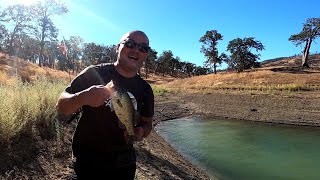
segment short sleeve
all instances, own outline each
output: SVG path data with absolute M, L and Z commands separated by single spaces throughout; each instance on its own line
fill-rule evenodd
M 151 87 L 148 83 L 146 83 L 144 91 L 143 100 L 143 102 L 140 115 L 146 117 L 152 117 L 154 114 L 154 96 L 153 91 Z
M 88 88 L 93 85 L 96 85 L 105 84 L 101 77 L 101 76 L 98 71 L 98 69 L 93 66 L 89 66 L 82 71 L 76 76 L 65 90 L 66 92 L 71 93 L 75 93 L 83 90 Z

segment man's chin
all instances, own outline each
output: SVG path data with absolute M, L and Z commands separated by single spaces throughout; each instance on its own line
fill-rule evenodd
M 129 71 L 133 72 L 137 72 L 139 68 L 138 66 L 134 65 L 129 65 L 124 68 L 127 69 Z
M 127 65 L 131 68 L 129 69 L 133 69 L 137 70 L 142 67 L 142 64 L 141 64 L 137 62 L 131 62 Z

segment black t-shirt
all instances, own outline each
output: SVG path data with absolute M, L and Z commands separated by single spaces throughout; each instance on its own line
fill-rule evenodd
M 73 139 L 72 147 L 74 156 L 79 158 L 83 157 L 104 161 L 105 165 L 114 167 L 128 165 L 136 162 L 134 149 L 132 145 L 129 145 L 125 142 L 123 129 L 119 128 L 118 119 L 114 111 L 111 111 L 110 106 L 103 105 L 99 107 L 82 106 L 83 112 L 76 129 Z M 138 75 L 131 78 L 124 77 L 117 72 L 113 64 L 101 64 L 99 65 L 91 66 L 83 70 L 71 83 L 66 89 L 66 92 L 75 93 L 88 88 L 93 85 L 105 85 L 112 80 L 133 95 L 137 103 L 137 110 L 141 116 L 150 117 L 154 116 L 154 97 L 152 89 L 149 84 Z

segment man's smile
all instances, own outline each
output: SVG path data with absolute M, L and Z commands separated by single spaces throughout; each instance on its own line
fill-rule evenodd
M 138 60 L 138 57 L 134 56 L 129 56 L 128 55 L 129 59 L 135 60 Z

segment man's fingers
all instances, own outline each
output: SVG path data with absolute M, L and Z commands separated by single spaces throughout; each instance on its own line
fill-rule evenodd
M 135 130 L 136 137 L 137 141 L 142 141 L 143 140 L 144 130 L 142 127 L 136 127 Z
M 136 127 L 135 130 L 135 141 L 141 141 L 143 140 L 144 130 L 142 127 Z M 124 130 L 124 138 L 128 144 L 130 137 L 127 132 L 128 131 Z

